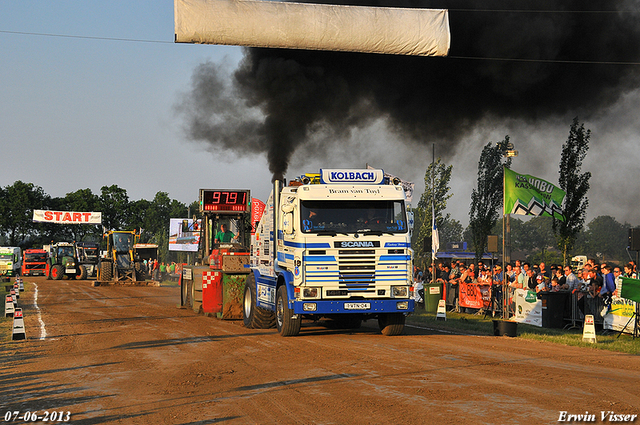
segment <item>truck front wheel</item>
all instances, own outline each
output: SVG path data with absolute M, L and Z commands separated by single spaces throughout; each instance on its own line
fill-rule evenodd
M 380 314 L 378 318 L 379 327 L 383 335 L 388 336 L 394 336 L 402 334 L 404 329 L 405 321 L 405 315 L 401 313 L 389 313 L 385 314 Z
M 276 302 L 276 325 L 279 333 L 284 337 L 298 335 L 301 327 L 301 320 L 300 316 L 294 317 L 293 310 L 288 307 L 288 296 L 286 286 L 282 285 L 277 291 Z

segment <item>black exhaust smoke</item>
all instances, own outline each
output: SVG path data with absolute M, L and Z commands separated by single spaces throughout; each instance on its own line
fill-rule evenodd
M 216 64 L 203 63 L 194 71 L 191 91 L 185 95 L 178 108 L 185 118 L 190 139 L 210 142 L 212 149 L 223 149 L 242 154 L 266 153 L 273 179 L 282 179 L 295 149 L 317 134 L 329 134 L 335 141 L 345 137 L 351 129 L 365 127 L 375 119 L 384 118 L 390 129 L 412 142 L 441 142 L 439 150 L 444 158 L 453 153 L 457 142 L 485 119 L 520 119 L 531 122 L 571 113 L 578 114 L 583 119 L 614 104 L 625 92 L 640 86 L 637 62 L 640 58 L 640 0 L 492 1 L 451 0 L 445 1 L 353 1 L 342 4 L 449 9 L 452 43 L 449 57 L 440 58 L 255 48 L 244 49 L 244 58 L 231 77 Z

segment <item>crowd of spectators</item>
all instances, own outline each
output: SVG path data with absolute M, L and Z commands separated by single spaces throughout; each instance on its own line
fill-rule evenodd
M 511 293 L 517 289 L 528 289 L 537 293 L 552 292 L 561 292 L 572 293 L 576 295 L 579 309 L 584 313 L 584 306 L 585 298 L 601 298 L 605 308 L 609 309 L 611 304 L 611 298 L 616 292 L 616 279 L 623 277 L 637 278 L 637 266 L 633 261 L 621 266 L 604 262 L 600 263 L 590 258 L 581 269 L 575 269 L 571 266 L 552 265 L 548 267 L 545 263 L 533 264 L 517 260 L 512 264 L 506 264 L 504 272 L 501 265 L 497 264 L 492 267 L 482 262 L 467 264 L 463 261 L 441 262 L 437 264 L 435 272 L 435 281 L 447 285 L 450 291 L 457 292 L 460 282 L 502 286 L 504 278 Z M 427 270 L 423 271 L 415 267 L 414 280 L 421 283 L 433 281 L 433 269 L 431 265 Z M 457 298 L 457 294 L 451 294 L 453 300 Z M 501 291 L 497 287 L 494 291 Z

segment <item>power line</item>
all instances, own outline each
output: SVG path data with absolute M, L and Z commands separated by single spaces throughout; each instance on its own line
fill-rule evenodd
M 626 61 L 603 61 L 571 60 L 545 59 L 508 58 L 488 57 L 458 56 L 450 56 L 446 57 L 451 59 L 470 60 L 500 61 L 519 62 L 544 63 L 575 64 L 613 65 L 630 65 L 635 66 L 640 65 L 640 62 Z M 0 33 L 37 36 L 64 38 L 112 41 L 134 42 L 143 43 L 170 44 L 176 44 L 171 41 L 122 38 L 72 35 L 15 31 L 0 30 Z
M 95 40 L 118 41 L 130 42 L 151 43 L 170 44 L 174 44 L 172 41 L 150 40 L 122 38 L 106 37 L 88 36 L 70 35 L 60 34 L 42 33 L 28 32 L 16 31 L 0 30 L 0 33 L 14 34 L 19 35 L 28 35 L 37 36 L 54 37 L 63 38 L 84 39 Z

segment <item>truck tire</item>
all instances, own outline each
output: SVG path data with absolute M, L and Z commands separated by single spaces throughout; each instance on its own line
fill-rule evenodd
M 275 325 L 275 314 L 272 312 L 257 306 L 256 288 L 254 275 L 251 272 L 247 277 L 245 285 L 243 304 L 243 323 L 246 328 L 259 329 L 264 329 L 273 328 Z
M 45 269 L 46 280 L 51 280 L 51 267 L 49 263 L 47 263 L 47 265 Z
M 144 271 L 144 266 L 142 262 L 138 261 L 137 260 L 134 264 L 135 273 L 134 280 L 137 281 L 141 281 L 145 280 L 146 277 Z
M 54 280 L 62 280 L 64 276 L 64 270 L 62 266 L 63 265 L 55 265 L 53 266 L 52 266 L 50 274 L 51 274 L 51 278 Z
M 378 323 L 382 334 L 386 336 L 394 336 L 402 334 L 404 329 L 405 321 L 405 315 L 401 313 L 389 313 L 385 314 L 380 314 L 378 317 Z
M 82 280 L 86 280 L 87 278 L 87 270 L 84 265 L 79 265 L 78 270 L 79 268 L 78 273 L 76 276 L 77 279 Z
M 112 274 L 112 266 L 111 262 L 106 261 L 102 261 L 100 264 L 100 275 L 99 280 L 102 281 L 111 281 L 113 277 Z
M 276 298 L 276 326 L 281 336 L 285 337 L 298 335 L 301 327 L 301 320 L 300 316 L 294 317 L 293 310 L 288 308 L 288 296 L 286 286 L 284 284 L 278 288 Z

